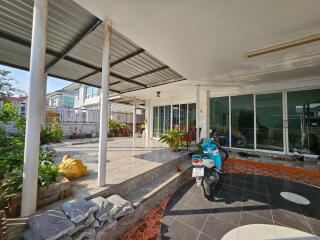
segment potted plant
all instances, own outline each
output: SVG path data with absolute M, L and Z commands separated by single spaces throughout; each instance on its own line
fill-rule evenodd
M 180 137 L 181 133 L 179 129 L 177 128 L 175 128 L 171 130 L 166 130 L 164 135 L 161 136 L 159 140 L 159 141 L 167 143 L 172 150 L 173 151 L 177 151 L 180 141 Z

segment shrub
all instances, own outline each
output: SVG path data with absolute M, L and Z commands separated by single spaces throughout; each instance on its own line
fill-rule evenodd
M 16 109 L 11 105 L 13 104 L 6 103 L 0 111 L 0 209 L 6 206 L 9 198 L 11 194 L 20 192 L 22 188 L 23 170 L 24 146 L 25 117 L 19 115 Z M 53 163 L 54 157 L 54 153 L 55 152 L 40 148 L 39 161 L 39 165 L 38 186 L 44 186 L 49 184 L 55 182 L 58 175 L 58 167 Z M 47 138 L 54 139 L 52 140 L 60 139 L 63 133 L 62 129 L 60 128 L 58 120 L 57 121 L 53 121 L 48 129 L 45 133 Z M 6 130 L 6 126 L 9 122 L 13 122 L 16 129 L 18 130 L 16 134 L 12 135 L 7 134 Z
M 167 134 L 162 135 L 159 140 L 159 141 L 167 143 L 172 150 L 176 151 L 180 142 L 180 136 L 184 133 L 177 128 L 175 128 L 171 130 L 166 130 L 165 133 Z
M 43 128 L 41 128 L 40 136 L 40 140 L 41 144 L 54 143 L 59 142 L 61 139 L 63 135 L 63 130 L 60 125 L 59 119 L 58 118 L 54 118 L 52 122 L 48 124 Z

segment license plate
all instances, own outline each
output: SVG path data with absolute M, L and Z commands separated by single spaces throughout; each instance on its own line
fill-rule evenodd
M 202 167 L 196 167 L 198 168 L 193 168 L 192 173 L 192 177 L 203 177 L 204 175 L 204 168 Z

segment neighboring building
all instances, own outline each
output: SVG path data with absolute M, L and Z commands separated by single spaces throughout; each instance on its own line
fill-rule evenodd
M 25 97 L 21 97 L 7 96 L 8 97 L 4 97 L 3 100 L 0 101 L 0 108 L 5 102 L 9 102 L 12 103 L 14 107 L 18 110 L 18 113 L 22 115 L 26 115 L 26 110 L 28 97 L 24 96 Z
M 75 99 L 74 92 L 76 88 L 76 85 L 74 84 L 70 84 L 72 85 L 69 85 L 60 90 L 55 91 L 51 93 L 47 94 L 46 100 L 49 107 L 68 108 L 73 108 L 75 103 Z

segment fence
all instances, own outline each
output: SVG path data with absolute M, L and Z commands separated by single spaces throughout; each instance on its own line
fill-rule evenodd
M 61 123 L 99 123 L 100 114 L 99 110 L 80 109 L 64 108 L 48 108 L 54 112 L 59 114 L 59 118 Z
M 100 110 L 81 109 L 63 108 L 48 108 L 58 114 L 59 114 L 60 123 L 99 123 L 100 115 Z M 111 112 L 110 116 L 110 120 L 111 119 L 128 124 L 132 124 L 132 113 L 120 112 Z M 144 120 L 144 116 L 142 113 L 141 115 L 137 114 L 136 117 L 136 122 L 141 124 Z

